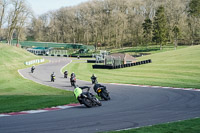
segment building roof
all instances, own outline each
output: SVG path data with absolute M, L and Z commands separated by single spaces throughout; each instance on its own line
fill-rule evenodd
M 136 61 L 137 59 L 132 56 L 128 54 L 125 54 L 125 60 L 128 61 Z
M 119 58 L 119 56 L 122 60 L 123 58 L 124 60 L 125 54 L 120 53 L 116 53 L 114 54 L 108 55 L 114 58 Z
M 126 53 L 127 54 L 121 53 L 114 53 L 116 54 L 112 54 L 108 56 L 115 58 L 119 58 L 119 57 L 124 60 L 127 61 L 136 61 L 137 59 Z

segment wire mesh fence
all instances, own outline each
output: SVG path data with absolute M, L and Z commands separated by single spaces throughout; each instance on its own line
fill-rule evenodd
M 119 55 L 119 57 L 107 56 L 105 58 L 105 65 L 113 66 L 117 66 L 123 64 L 123 61 Z
M 68 55 L 67 50 L 50 50 L 48 54 L 51 55 Z

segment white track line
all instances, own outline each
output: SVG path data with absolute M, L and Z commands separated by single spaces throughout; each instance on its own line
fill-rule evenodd
M 44 109 L 36 110 L 23 111 L 19 112 L 6 113 L 0 114 L 0 117 L 5 117 L 19 115 L 31 114 L 40 113 L 46 112 L 53 111 L 61 110 L 75 107 L 81 106 L 83 105 L 75 104 L 72 106 L 71 104 L 67 104 L 69 105 L 58 106 Z
M 23 76 L 20 72 L 20 68 L 18 71 L 18 72 L 22 78 L 23 77 L 24 79 L 28 79 L 27 78 Z
M 142 85 L 128 84 L 121 84 L 115 83 L 111 83 L 109 84 L 118 85 L 129 86 L 142 87 L 156 88 L 169 89 L 179 90 L 192 91 L 200 91 L 200 89 L 190 88 L 183 88 L 169 87 L 155 86 Z
M 32 110 L 28 111 L 21 111 L 24 113 L 30 114 L 37 113 L 41 113 L 49 111 L 47 110 Z
M 71 63 L 72 61 L 71 59 L 71 61 L 60 69 L 60 73 L 63 74 L 62 70 L 65 68 L 63 67 L 65 67 Z
M 0 114 L 0 117 L 2 117 L 11 116 L 9 115 Z

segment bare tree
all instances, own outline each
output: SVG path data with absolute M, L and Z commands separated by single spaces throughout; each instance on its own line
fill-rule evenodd
M 2 26 L 5 20 L 5 13 L 9 2 L 7 1 L 9 0 L 0 0 L 0 39 L 4 38 L 3 37 L 3 31 Z
M 25 29 L 24 31 L 25 27 L 25 24 L 28 22 L 26 22 L 29 17 L 30 17 L 32 13 L 30 11 L 26 6 L 19 16 L 18 23 L 16 26 L 17 38 L 17 43 L 18 45 L 20 40 L 25 40 Z
M 33 35 L 36 41 L 50 41 L 54 42 L 75 43 L 84 43 L 90 45 L 95 45 L 96 49 L 98 48 L 98 44 L 102 44 L 104 46 L 112 48 L 112 47 L 121 48 L 124 46 L 134 46 L 143 45 L 143 43 L 150 44 L 151 40 L 151 35 L 148 35 L 148 38 L 143 36 L 143 29 L 142 24 L 147 17 L 152 21 L 155 16 L 156 11 L 158 7 L 162 6 L 166 9 L 164 13 L 166 17 L 167 23 L 167 33 L 168 33 L 166 41 L 171 42 L 171 43 L 175 42 L 175 48 L 178 44 L 178 41 L 187 37 L 190 41 L 192 39 L 192 35 L 196 35 L 198 31 L 192 32 L 194 28 L 193 23 L 195 22 L 196 27 L 198 27 L 198 19 L 197 21 L 188 18 L 186 8 L 187 5 L 190 0 L 125 0 L 92 0 L 73 7 L 64 7 L 56 11 L 48 12 L 44 14 L 39 17 L 32 20 L 32 27 Z M 189 20 L 191 24 L 188 28 L 187 24 L 188 24 L 186 20 Z
M 2 29 L 3 21 L 5 16 L 5 12 L 8 4 L 8 0 L 0 0 L 0 29 Z
M 16 29 L 17 25 L 19 22 L 19 17 L 22 13 L 26 12 L 26 5 L 25 0 L 11 0 L 11 3 L 13 7 L 13 9 L 11 9 L 8 16 L 9 16 L 8 19 L 7 40 L 8 44 L 11 44 L 11 42 L 13 38 L 13 34 Z

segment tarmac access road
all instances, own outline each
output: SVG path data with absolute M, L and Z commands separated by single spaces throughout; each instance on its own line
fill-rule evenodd
M 192 118 L 200 117 L 200 92 L 196 91 L 189 91 L 183 90 L 169 89 L 146 87 L 133 86 L 123 85 L 105 84 L 107 88 L 110 93 L 111 99 L 110 101 L 102 101 L 102 106 L 100 107 L 87 108 L 84 106 L 79 106 L 72 108 L 55 111 L 51 111 L 42 113 L 19 115 L 7 117 L 0 117 L 0 133 L 90 133 L 131 128 L 133 128 L 151 125 L 176 121 L 189 119 Z M 71 59 L 62 57 L 47 57 L 52 62 L 37 66 L 34 73 L 30 73 L 30 68 L 26 69 L 20 70 L 20 72 L 24 77 L 37 82 L 47 85 L 63 89 L 69 90 L 73 90 L 70 84 L 69 79 L 64 79 L 62 73 L 61 75 L 60 69 L 68 63 L 70 63 Z M 85 85 L 93 87 L 92 86 L 91 82 L 88 82 L 77 80 L 77 84 L 81 86 Z M 54 83 L 50 82 L 50 75 L 52 72 L 56 72 L 56 79 Z

